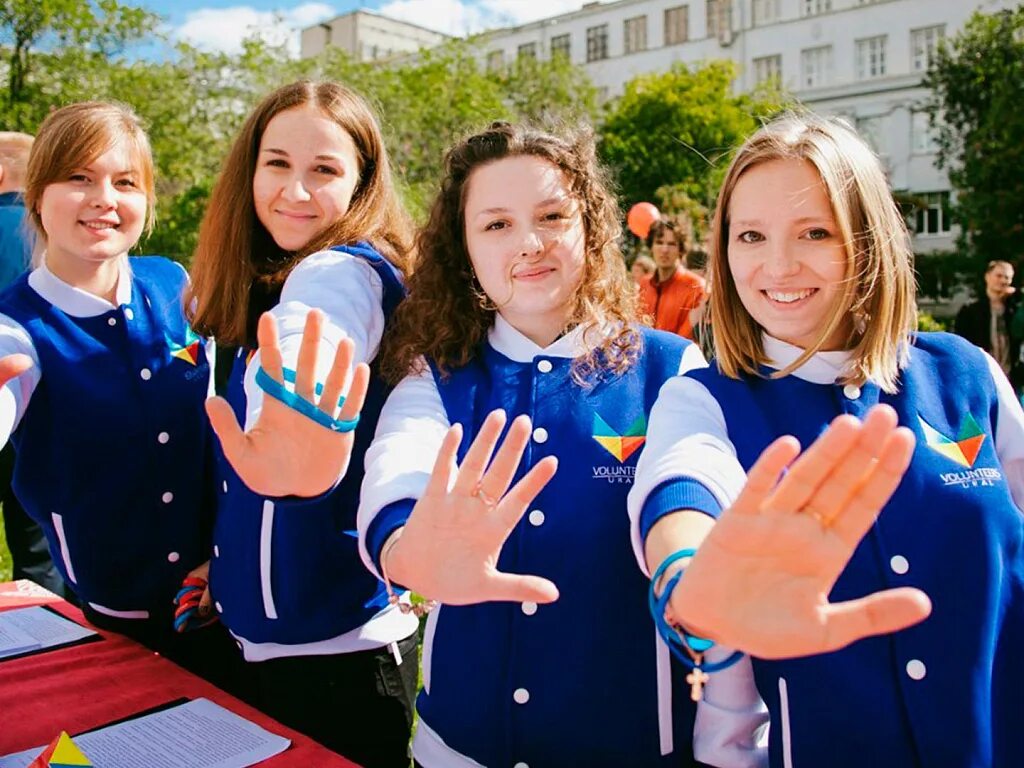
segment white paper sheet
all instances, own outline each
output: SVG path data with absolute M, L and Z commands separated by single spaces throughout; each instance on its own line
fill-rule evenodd
M 93 630 L 84 627 L 41 606 L 33 606 L 0 612 L 0 659 L 28 650 L 43 649 L 77 641 L 96 634 Z M 5 636 L 12 645 L 8 648 L 4 642 Z M 22 647 L 17 647 L 19 640 Z
M 276 735 L 206 699 L 200 698 L 178 706 L 72 738 L 75 743 L 97 768 L 245 768 L 282 752 L 290 746 L 290 740 Z M 0 758 L 0 768 L 25 768 L 45 749 L 43 745 L 26 751 Z

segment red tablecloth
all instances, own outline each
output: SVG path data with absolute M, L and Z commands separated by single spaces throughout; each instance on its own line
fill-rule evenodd
M 274 733 L 289 738 L 293 744 L 283 753 L 258 764 L 267 768 L 359 768 L 352 763 L 303 736 L 283 726 L 249 706 L 140 645 L 120 635 L 99 631 L 105 639 L 0 662 L 0 756 L 50 742 L 63 729 L 74 735 L 183 697 L 205 697 Z M 64 615 L 88 626 L 81 612 L 63 600 L 38 595 L 19 581 L 20 590 L 13 583 L 0 583 L 0 611 L 44 603 Z

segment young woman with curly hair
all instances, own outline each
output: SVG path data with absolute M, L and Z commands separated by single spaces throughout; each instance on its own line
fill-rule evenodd
M 586 133 L 563 137 L 497 122 L 449 150 L 442 187 L 418 241 L 419 260 L 385 349 L 383 368 L 398 384 L 385 406 L 367 462 L 359 515 L 360 544 L 366 564 L 382 577 L 445 604 L 430 613 L 424 636 L 423 683 L 413 755 L 422 766 L 530 765 L 647 766 L 690 765 L 694 707 L 678 669 L 673 671 L 645 607 L 645 580 L 633 565 L 625 503 L 654 399 L 666 379 L 705 362 L 697 348 L 682 338 L 635 325 L 635 293 L 617 248 L 619 213 Z M 502 433 L 504 443 L 484 472 Z

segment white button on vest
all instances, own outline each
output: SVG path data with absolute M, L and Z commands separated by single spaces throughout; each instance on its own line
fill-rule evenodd
M 224 493 L 228 493 L 228 484 L 226 480 L 222 482 L 222 489 Z
M 140 372 L 140 377 L 144 380 L 151 380 L 152 372 L 147 368 L 143 368 Z
M 527 689 L 523 688 L 519 688 L 514 691 L 513 698 L 516 703 L 520 704 L 524 704 L 529 701 L 530 695 Z
M 529 768 L 528 764 L 527 764 L 523 762 L 518 762 L 512 767 L 515 768 Z
M 522 603 L 521 607 L 522 611 L 525 615 L 530 616 L 534 615 L 537 611 L 538 607 L 537 603 L 531 601 L 527 601 Z
M 158 436 L 158 442 L 161 444 L 165 444 L 169 441 L 170 437 L 167 432 L 161 432 Z
M 894 555 L 890 561 L 890 566 L 893 572 L 900 575 L 906 574 L 909 570 L 909 562 L 903 555 Z
M 534 510 L 530 511 L 528 518 L 531 525 L 538 527 L 544 523 L 545 519 L 544 513 L 540 510 Z
M 129 320 L 129 321 L 134 319 L 134 314 L 132 309 L 131 308 L 127 308 L 124 310 L 124 314 L 127 320 Z
M 215 601 L 215 608 L 218 613 L 222 613 L 223 612 L 222 607 L 218 600 L 216 603 Z
M 551 371 L 553 367 L 552 363 L 548 360 L 540 360 L 537 364 L 537 369 L 542 373 L 547 373 Z
M 844 394 L 848 399 L 855 400 L 859 398 L 861 394 L 861 389 L 857 386 L 853 384 L 848 384 L 844 386 L 843 391 Z
M 117 322 L 116 318 L 112 317 L 110 317 L 107 322 L 109 326 L 114 327 L 112 326 L 116 326 Z
M 546 442 L 548 438 L 548 434 L 547 430 L 541 427 L 537 427 L 533 432 L 533 440 L 538 443 L 542 443 Z
M 168 561 L 172 563 L 177 563 L 180 558 L 179 552 L 170 552 L 167 557 Z
M 219 546 L 214 544 L 213 551 L 215 557 L 219 557 Z
M 926 666 L 921 660 L 913 659 L 906 664 L 906 671 L 909 677 L 914 680 L 922 680 L 926 675 Z
M 169 504 L 173 499 L 173 493 L 169 492 L 162 493 L 162 500 L 165 504 Z

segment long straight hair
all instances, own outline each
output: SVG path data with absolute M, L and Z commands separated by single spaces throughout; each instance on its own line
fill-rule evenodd
M 368 241 L 402 272 L 406 272 L 410 255 L 411 228 L 395 189 L 390 164 L 376 116 L 362 97 L 339 83 L 300 81 L 281 87 L 265 97 L 246 120 L 225 161 L 203 218 L 192 266 L 192 280 L 186 302 L 193 327 L 199 334 L 215 336 L 221 343 L 238 345 L 249 344 L 254 340 L 247 338 L 250 295 L 255 280 L 272 286 L 281 284 L 304 257 L 335 245 Z M 358 154 L 360 179 L 347 212 L 293 253 L 280 249 L 258 219 L 253 200 L 253 181 L 261 139 L 270 121 L 280 112 L 313 104 L 326 117 L 337 123 L 352 139 Z

